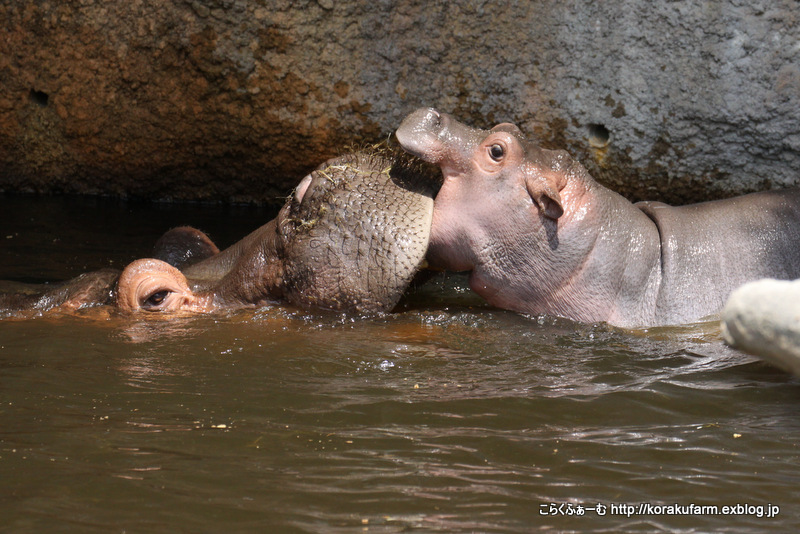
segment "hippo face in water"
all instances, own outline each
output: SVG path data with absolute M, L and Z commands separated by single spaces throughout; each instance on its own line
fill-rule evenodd
M 205 234 L 188 226 L 169 231 L 157 242 L 152 258 L 137 259 L 120 272 L 89 273 L 54 288 L 18 287 L 9 293 L 0 292 L 0 312 L 11 314 L 26 311 L 70 310 L 111 303 L 124 312 L 200 312 L 257 305 L 277 301 L 286 301 L 302 308 L 366 313 L 387 312 L 393 309 L 423 262 L 427 251 L 433 211 L 433 198 L 439 184 L 437 171 L 424 167 L 419 161 L 396 149 L 372 147 L 330 160 L 302 180 L 276 218 L 221 253 Z
M 275 219 L 226 250 L 181 270 L 154 259 L 139 260 L 127 267 L 120 279 L 117 302 L 124 311 L 203 311 L 257 304 L 272 300 L 284 300 L 303 308 L 361 312 L 385 312 L 393 308 L 423 262 L 428 246 L 436 183 L 417 161 L 398 151 L 374 148 L 330 160 L 303 179 Z

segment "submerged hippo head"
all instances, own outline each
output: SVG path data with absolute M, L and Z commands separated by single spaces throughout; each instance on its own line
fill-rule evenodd
M 230 308 L 282 299 L 303 308 L 361 312 L 391 311 L 424 261 L 429 239 L 437 179 L 417 161 L 400 151 L 374 147 L 330 160 L 303 179 L 276 218 L 228 249 L 181 271 L 155 259 L 139 260 L 127 268 L 120 280 L 117 303 L 123 311 L 205 311 L 217 308 Z

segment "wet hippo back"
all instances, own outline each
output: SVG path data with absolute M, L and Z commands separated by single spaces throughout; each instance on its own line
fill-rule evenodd
M 642 202 L 635 204 L 655 222 L 660 234 L 662 280 L 656 306 L 656 320 L 660 323 L 676 323 L 712 314 L 719 311 L 732 291 L 746 282 L 767 277 L 787 280 L 800 278 L 800 187 L 779 191 L 766 191 L 729 199 L 675 207 L 656 202 Z
M 345 311 L 370 312 L 390 311 L 396 304 L 424 260 L 428 245 L 433 211 L 433 200 L 438 184 L 431 174 L 405 154 L 387 149 L 368 149 L 328 161 L 309 176 L 301 187 L 307 187 L 302 195 L 295 195 L 286 217 L 280 224 L 279 232 L 284 262 L 284 294 L 288 300 L 300 306 Z
M 82 274 L 71 280 L 57 284 L 24 284 L 12 282 L 0 282 L 0 318 L 15 316 L 32 316 L 53 310 L 70 311 L 111 303 L 114 298 L 115 287 L 120 274 L 118 270 L 108 269 L 103 269 L 96 271 Z

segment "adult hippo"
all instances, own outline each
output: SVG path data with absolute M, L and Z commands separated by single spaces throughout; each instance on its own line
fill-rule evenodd
M 36 314 L 53 311 L 68 312 L 101 305 L 116 305 L 117 288 L 121 272 L 115 269 L 103 269 L 96 271 L 82 274 L 71 280 L 62 283 L 50 284 L 30 284 L 7 281 L 0 281 L 0 317 L 5 315 Z M 167 231 L 156 243 L 152 252 L 152 257 L 176 267 L 184 268 L 219 253 L 218 249 L 206 234 L 195 228 L 184 226 Z
M 494 306 L 521 312 L 556 315 L 584 322 L 604 322 L 623 327 L 675 324 L 693 321 L 718 312 L 733 289 L 750 280 L 766 277 L 789 279 L 800 277 L 800 189 L 757 193 L 731 199 L 678 207 L 650 201 L 634 204 L 597 183 L 567 152 L 546 150 L 528 142 L 518 128 L 510 124 L 501 124 L 488 131 L 469 127 L 434 109 L 419 109 L 406 118 L 395 134 L 402 148 L 441 168 L 445 180 L 436 198 L 428 260 L 431 266 L 457 271 L 470 271 L 470 287 Z
M 55 307 L 68 310 L 98 304 L 112 304 L 124 312 L 208 311 L 258 305 L 273 301 L 285 301 L 302 308 L 365 313 L 391 311 L 425 259 L 437 186 L 435 174 L 401 151 L 374 147 L 329 160 L 301 181 L 276 218 L 220 253 L 203 233 L 186 226 L 167 233 L 156 246 L 156 257 L 134 261 L 120 273 L 91 273 L 39 294 L 24 295 L 24 303 L 39 302 L 41 311 Z M 0 296 L 0 311 L 4 302 L 19 305 L 21 294 Z

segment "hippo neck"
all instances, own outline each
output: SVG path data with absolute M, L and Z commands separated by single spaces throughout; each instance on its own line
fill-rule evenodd
M 267 224 L 250 233 L 246 237 L 215 255 L 197 263 L 181 269 L 183 273 L 193 286 L 194 290 L 206 288 L 212 286 L 227 274 L 234 266 L 244 251 L 253 243 L 257 241 L 271 223 Z
M 567 299 L 574 308 L 568 316 L 588 322 L 604 321 L 619 326 L 644 326 L 654 323 L 655 306 L 661 282 L 661 249 L 658 229 L 653 222 L 629 201 L 620 195 L 600 185 L 588 176 L 576 184 L 582 207 L 586 205 L 593 216 L 584 216 L 581 221 L 579 210 L 568 213 L 564 225 L 564 241 L 582 239 L 592 241 L 592 246 L 566 289 Z
M 213 298 L 214 305 L 225 307 L 233 305 L 260 304 L 272 299 L 282 298 L 282 263 L 279 257 L 279 238 L 277 232 L 277 219 L 273 219 L 218 255 L 186 269 L 185 274 L 191 280 L 194 290 Z

